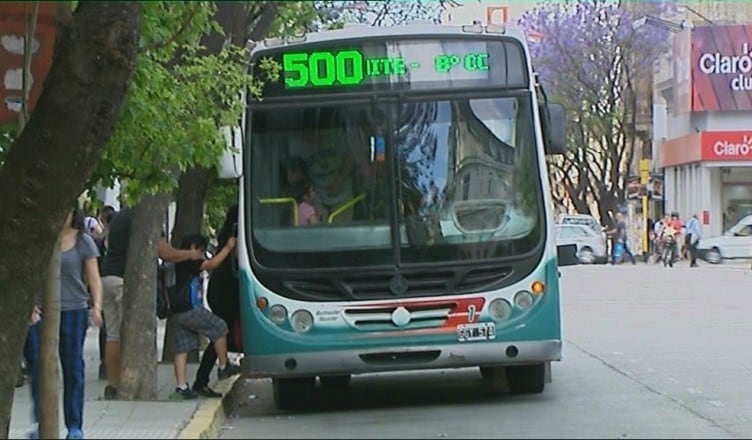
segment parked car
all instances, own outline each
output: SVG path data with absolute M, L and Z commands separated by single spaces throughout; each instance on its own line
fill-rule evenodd
M 608 258 L 606 238 L 602 233 L 595 230 L 592 227 L 581 224 L 554 224 L 555 238 L 557 246 L 573 244 L 577 246 L 577 256 L 581 264 L 605 263 Z
M 700 240 L 697 246 L 699 254 L 702 258 L 710 263 L 715 264 L 721 263 L 725 259 L 747 259 L 752 258 L 752 215 L 748 215 L 739 220 L 736 224 L 723 233 L 723 235 Z
M 556 224 L 569 225 L 580 225 L 588 227 L 597 233 L 602 234 L 605 240 L 605 229 L 593 216 L 585 214 L 560 214 L 557 218 Z

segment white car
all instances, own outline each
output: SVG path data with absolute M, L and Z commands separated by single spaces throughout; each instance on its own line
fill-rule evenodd
M 573 244 L 577 246 L 577 256 L 581 264 L 605 263 L 608 258 L 606 238 L 592 227 L 579 224 L 554 224 L 555 238 L 557 246 Z
M 710 263 L 715 264 L 721 263 L 725 259 L 747 259 L 752 258 L 752 215 L 748 215 L 740 220 L 720 236 L 700 240 L 697 247 L 700 256 Z
M 586 226 L 590 228 L 599 233 L 603 233 L 605 229 L 592 215 L 584 214 L 560 214 L 557 218 L 556 224 L 569 225 L 581 225 Z

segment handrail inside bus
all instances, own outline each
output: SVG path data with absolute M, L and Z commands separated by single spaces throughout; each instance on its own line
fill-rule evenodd
M 295 199 L 291 197 L 281 197 L 279 198 L 260 198 L 259 203 L 263 205 L 266 204 L 284 204 L 289 203 L 293 206 L 294 225 L 298 227 L 298 205 Z
M 328 217 L 327 222 L 331 224 L 336 216 L 349 209 L 362 200 L 365 199 L 366 195 L 365 193 L 362 193 L 346 202 L 332 211 Z

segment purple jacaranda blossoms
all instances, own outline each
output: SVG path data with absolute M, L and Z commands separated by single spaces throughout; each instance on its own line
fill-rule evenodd
M 620 89 L 630 75 L 632 79 L 648 77 L 656 60 L 670 50 L 670 33 L 665 29 L 649 25 L 634 29 L 633 22 L 644 15 L 665 16 L 677 7 L 677 3 L 652 1 L 634 2 L 620 2 L 605 0 L 568 0 L 568 1 L 544 3 L 528 11 L 520 18 L 519 23 L 524 29 L 542 34 L 544 39 L 530 45 L 534 67 L 548 93 L 569 107 L 582 105 L 593 106 L 597 100 L 612 95 L 614 88 Z

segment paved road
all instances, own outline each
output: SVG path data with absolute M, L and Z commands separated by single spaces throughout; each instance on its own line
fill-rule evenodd
M 747 438 L 752 436 L 752 320 L 752 274 L 745 263 L 691 268 L 682 263 L 671 270 L 658 265 L 578 266 L 561 269 L 564 295 L 564 360 L 553 365 L 553 381 L 540 396 L 492 395 L 484 388 L 476 369 L 357 376 L 353 379 L 350 395 L 340 397 L 319 393 L 317 410 L 306 413 L 281 413 L 274 408 L 269 381 L 246 381 L 240 406 L 223 428 L 221 438 L 657 438 Z

